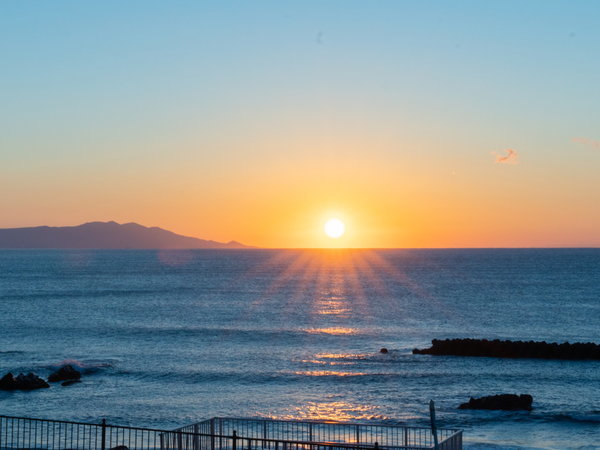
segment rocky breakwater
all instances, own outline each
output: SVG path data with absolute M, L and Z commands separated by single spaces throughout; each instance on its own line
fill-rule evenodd
M 479 398 L 470 398 L 469 402 L 460 405 L 458 409 L 475 409 L 498 410 L 506 410 L 510 411 L 521 410 L 525 410 L 530 411 L 532 408 L 533 397 L 528 394 L 523 394 L 519 395 L 513 394 L 499 394 L 501 395 L 486 396 Z
M 71 365 L 67 365 L 62 367 L 53 373 L 48 377 L 48 382 L 56 382 L 63 381 L 62 386 L 68 386 L 72 384 L 80 382 L 81 374 L 78 370 L 74 369 Z
M 51 387 L 47 382 L 33 373 L 30 373 L 26 375 L 22 374 L 22 373 L 15 377 L 9 372 L 0 379 L 0 390 L 10 391 L 19 390 L 32 390 Z
M 449 339 L 441 340 L 433 339 L 431 348 L 423 349 L 414 349 L 412 354 L 444 355 L 482 357 L 517 358 L 557 359 L 566 360 L 600 360 L 600 345 L 593 343 L 570 343 L 566 342 L 561 344 L 535 341 L 522 341 L 475 339 Z

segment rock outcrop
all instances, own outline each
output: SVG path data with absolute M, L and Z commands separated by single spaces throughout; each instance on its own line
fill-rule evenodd
M 81 373 L 70 365 L 65 365 L 53 373 L 48 377 L 48 382 L 54 382 L 70 380 L 77 380 L 81 378 Z
M 469 402 L 460 405 L 458 409 L 474 409 L 497 410 L 506 410 L 510 411 L 521 410 L 525 410 L 530 411 L 532 408 L 533 397 L 528 394 L 523 394 L 519 395 L 513 394 L 499 394 L 501 395 L 486 396 L 479 398 L 470 398 Z
M 32 390 L 51 387 L 47 382 L 33 373 L 25 375 L 21 373 L 15 378 L 12 373 L 9 372 L 0 379 L 0 390 L 10 391 L 17 390 Z
M 600 345 L 593 343 L 575 343 L 571 344 L 567 342 L 561 344 L 531 341 L 522 341 L 475 339 L 451 339 L 441 340 L 433 339 L 431 348 L 425 349 L 414 349 L 412 354 L 444 355 L 486 357 L 515 358 L 529 358 L 575 360 L 600 360 Z

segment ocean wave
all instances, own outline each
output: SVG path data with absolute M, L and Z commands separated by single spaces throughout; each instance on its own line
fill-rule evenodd
M 243 371 L 237 370 L 199 369 L 187 370 L 183 367 L 178 369 L 172 367 L 167 370 L 145 370 L 127 369 L 122 367 L 114 369 L 114 375 L 129 377 L 139 381 L 156 382 L 163 383 L 167 380 L 170 382 L 190 384 L 209 383 L 233 383 L 258 385 L 271 383 L 289 385 L 295 384 L 328 382 L 335 383 L 345 383 L 355 385 L 367 385 L 374 383 L 398 382 L 410 378 L 418 378 L 425 377 L 430 378 L 445 377 L 445 375 L 379 372 L 366 372 L 358 370 L 338 370 L 334 369 L 320 370 L 305 369 L 269 371 Z
M 8 293 L 4 296 L 4 300 L 54 300 L 61 301 L 65 299 L 82 298 L 89 299 L 111 297 L 117 297 L 121 298 L 131 296 L 141 296 L 151 294 L 171 294 L 181 292 L 187 292 L 192 289 L 188 287 L 176 287 L 174 288 L 131 289 L 114 289 L 76 290 L 31 292 L 14 294 Z
M 576 413 L 565 413 L 550 415 L 542 419 L 546 422 L 562 422 L 583 423 L 600 424 L 600 412 L 596 411 L 588 411 L 590 412 Z
M 600 424 L 600 413 L 596 411 L 551 412 L 521 411 L 485 411 L 479 410 L 473 414 L 466 414 L 460 411 L 461 417 L 460 422 L 464 425 L 474 426 L 481 425 L 488 423 L 498 423 L 502 422 L 513 423 L 543 423 L 547 424 L 560 423 L 587 424 Z
M 58 363 L 50 365 L 49 368 L 55 370 L 66 365 L 70 365 L 84 374 L 91 374 L 99 372 L 103 370 L 108 369 L 115 367 L 115 361 L 111 360 L 105 360 L 89 359 L 83 360 L 69 359 L 65 359 Z
M 541 447 L 525 447 L 510 445 L 495 444 L 491 443 L 483 442 L 464 442 L 464 448 L 470 450 L 546 450 Z
M 402 362 L 410 362 L 421 363 L 423 360 L 414 357 L 409 349 L 398 349 L 396 350 L 390 350 L 386 353 L 381 353 L 380 351 L 367 353 L 318 353 L 314 355 L 314 360 L 320 360 L 332 362 L 368 362 L 379 363 Z

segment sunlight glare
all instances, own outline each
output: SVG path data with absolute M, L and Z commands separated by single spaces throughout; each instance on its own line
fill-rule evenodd
M 332 218 L 325 223 L 324 230 L 327 235 L 328 236 L 336 239 L 342 236 L 345 232 L 345 227 L 344 223 L 340 220 L 335 218 Z

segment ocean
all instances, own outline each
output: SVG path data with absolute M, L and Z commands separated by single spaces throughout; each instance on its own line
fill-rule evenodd
M 0 414 L 95 422 L 105 417 L 109 423 L 164 428 L 173 428 L 215 416 L 294 418 L 428 425 L 428 401 L 435 400 L 439 427 L 463 428 L 467 449 L 527 448 L 584 449 L 600 448 L 600 361 L 572 361 L 447 357 L 411 354 L 411 349 L 428 347 L 433 338 L 467 337 L 600 343 L 600 249 L 484 249 L 480 250 L 224 250 L 164 251 L 36 250 L 0 251 L 0 373 L 33 371 L 44 377 L 60 365 L 70 362 L 83 370 L 82 384 L 27 392 L 0 392 Z M 502 393 L 529 393 L 535 398 L 532 412 L 470 411 L 456 408 L 470 397 Z

